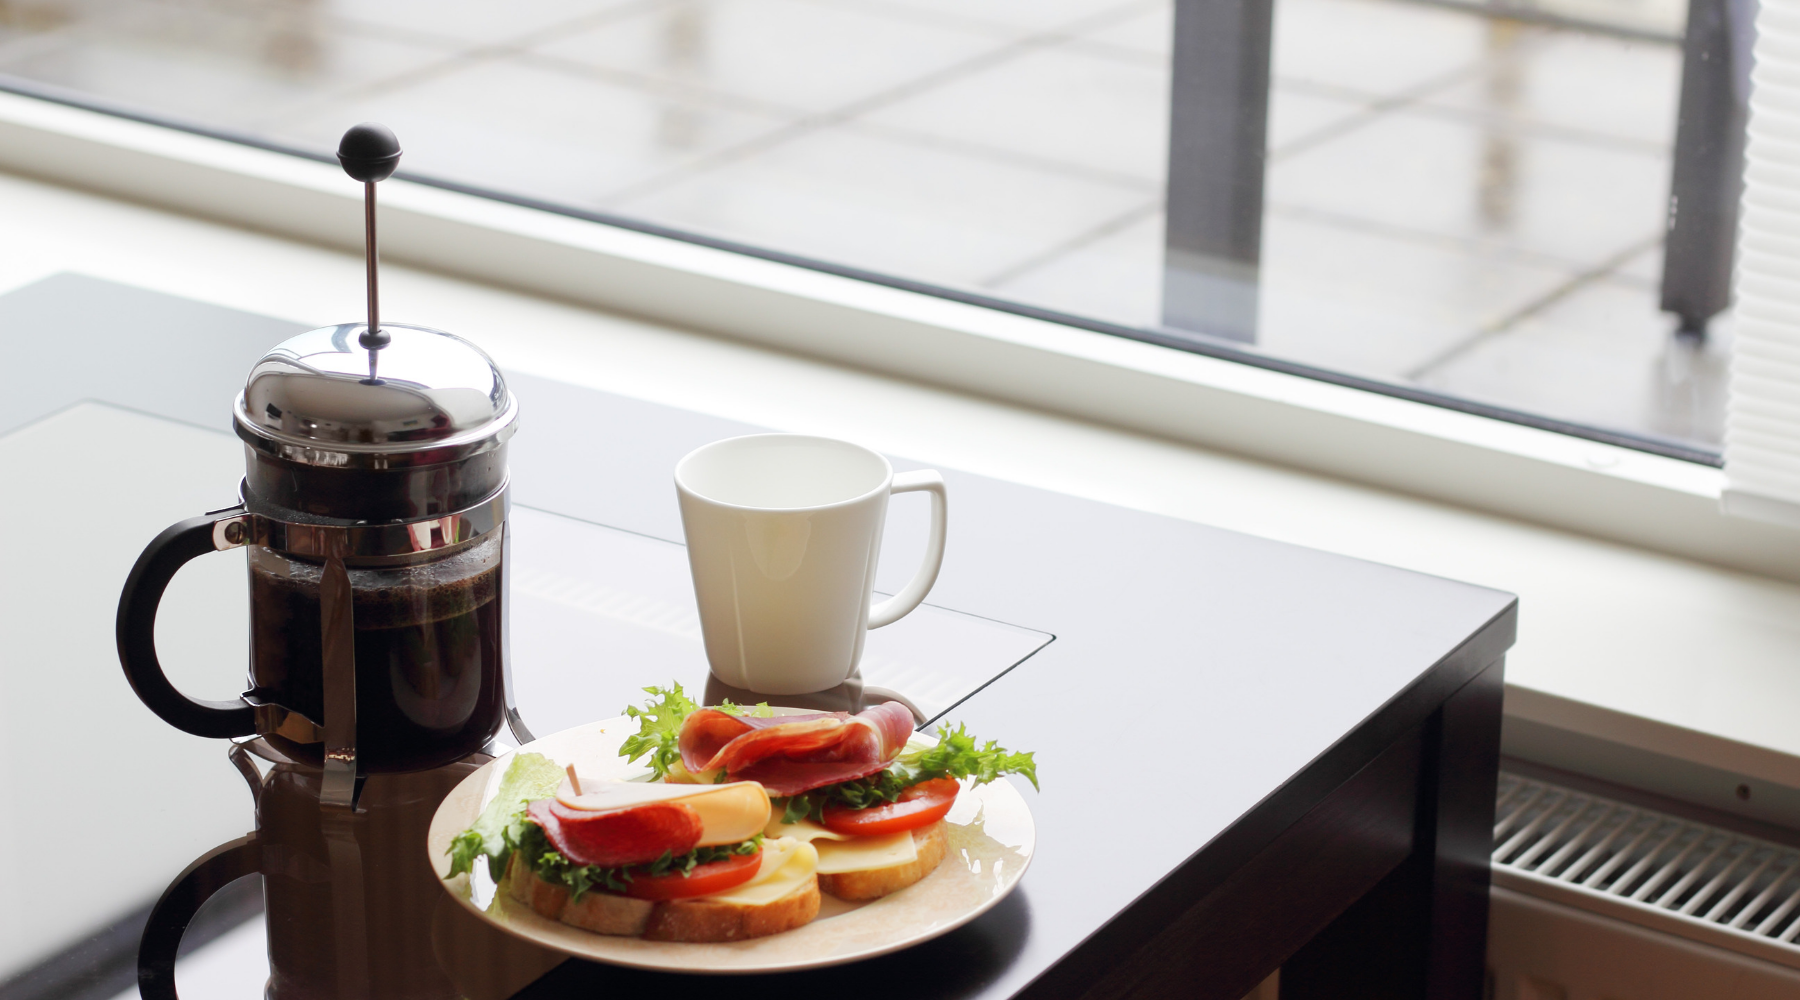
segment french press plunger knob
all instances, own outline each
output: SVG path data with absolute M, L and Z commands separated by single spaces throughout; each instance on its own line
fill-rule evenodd
M 367 277 L 367 327 L 358 338 L 359 345 L 369 350 L 370 382 L 377 381 L 378 351 L 392 340 L 379 324 L 378 258 L 376 196 L 376 184 L 392 175 L 397 168 L 402 152 L 397 137 L 384 125 L 370 122 L 353 126 L 342 137 L 337 155 L 344 170 L 352 178 L 364 183 L 365 219 L 365 250 Z

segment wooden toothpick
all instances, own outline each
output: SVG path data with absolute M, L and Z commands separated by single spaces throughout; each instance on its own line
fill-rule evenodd
M 579 796 L 583 794 L 580 781 L 577 775 L 574 765 L 571 762 L 565 769 L 570 781 L 575 794 Z

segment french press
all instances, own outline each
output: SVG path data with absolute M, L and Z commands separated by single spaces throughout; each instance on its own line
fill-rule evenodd
M 365 184 L 368 285 L 368 320 L 304 332 L 272 349 L 253 367 L 234 408 L 233 428 L 246 446 L 246 471 L 237 505 L 172 525 L 149 544 L 126 581 L 117 617 L 117 643 L 126 676 L 145 705 L 174 727 L 205 738 L 259 736 L 292 761 L 324 770 L 323 801 L 348 806 L 360 775 L 421 770 L 448 764 L 484 747 L 508 716 L 506 617 L 507 442 L 516 429 L 518 408 L 495 364 L 473 344 L 443 331 L 379 321 L 374 191 L 399 163 L 399 142 L 381 125 L 361 125 L 347 133 L 339 155 L 348 173 Z M 167 681 L 153 646 L 154 622 L 161 596 L 179 566 L 206 552 L 248 549 L 251 633 L 248 691 L 234 702 L 202 702 L 183 695 Z M 514 735 L 529 739 L 513 711 Z
M 505 722 L 520 742 L 532 739 L 510 704 L 506 626 L 508 481 L 507 444 L 516 429 L 518 408 L 495 364 L 473 344 L 441 331 L 379 320 L 375 188 L 398 166 L 400 144 L 386 127 L 364 123 L 346 133 L 338 155 L 347 173 L 365 185 L 368 320 L 305 332 L 273 348 L 254 365 L 234 406 L 233 428 L 245 444 L 246 470 L 236 505 L 174 524 L 150 543 L 131 571 L 121 596 L 116 628 L 121 663 L 136 693 L 163 721 L 197 736 L 234 739 L 231 755 L 257 797 L 257 831 L 204 855 L 178 877 L 154 908 L 139 953 L 140 986 L 146 997 L 173 997 L 174 946 L 206 896 L 244 874 L 263 874 L 273 973 L 266 994 L 275 1000 L 329 996 L 437 999 L 456 995 L 430 960 L 430 916 L 442 893 L 423 851 L 423 832 L 438 801 L 474 764 Z M 162 672 L 152 637 L 164 589 L 181 566 L 204 553 L 242 548 L 247 552 L 250 600 L 249 690 L 234 702 L 202 702 L 178 693 Z M 252 752 L 275 765 L 264 775 L 248 759 Z

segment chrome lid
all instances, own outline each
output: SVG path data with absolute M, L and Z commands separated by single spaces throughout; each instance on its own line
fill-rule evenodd
M 452 334 L 421 327 L 383 323 L 380 330 L 390 338 L 383 346 L 369 350 L 357 342 L 365 324 L 346 324 L 302 333 L 274 348 L 254 366 L 235 406 L 235 432 L 255 449 L 292 462 L 325 467 L 386 468 L 454 461 L 500 447 L 516 430 L 517 406 L 495 364 L 478 347 Z

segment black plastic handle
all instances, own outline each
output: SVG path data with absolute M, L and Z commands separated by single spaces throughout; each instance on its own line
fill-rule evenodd
M 256 730 L 253 709 L 241 699 L 229 702 L 200 701 L 181 694 L 168 680 L 155 652 L 154 633 L 156 614 L 166 587 L 181 566 L 200 555 L 214 551 L 213 532 L 217 516 L 202 516 L 181 521 L 160 533 L 139 556 L 122 590 L 116 623 L 116 640 L 121 663 L 130 685 L 145 705 L 171 726 L 200 737 L 229 738 L 252 735 Z
M 175 979 L 175 964 L 180 943 L 187 928 L 205 901 L 232 881 L 260 872 L 262 856 L 261 845 L 252 834 L 213 849 L 189 865 L 165 891 L 152 910 L 140 941 L 137 977 L 142 1000 L 178 1000 Z

